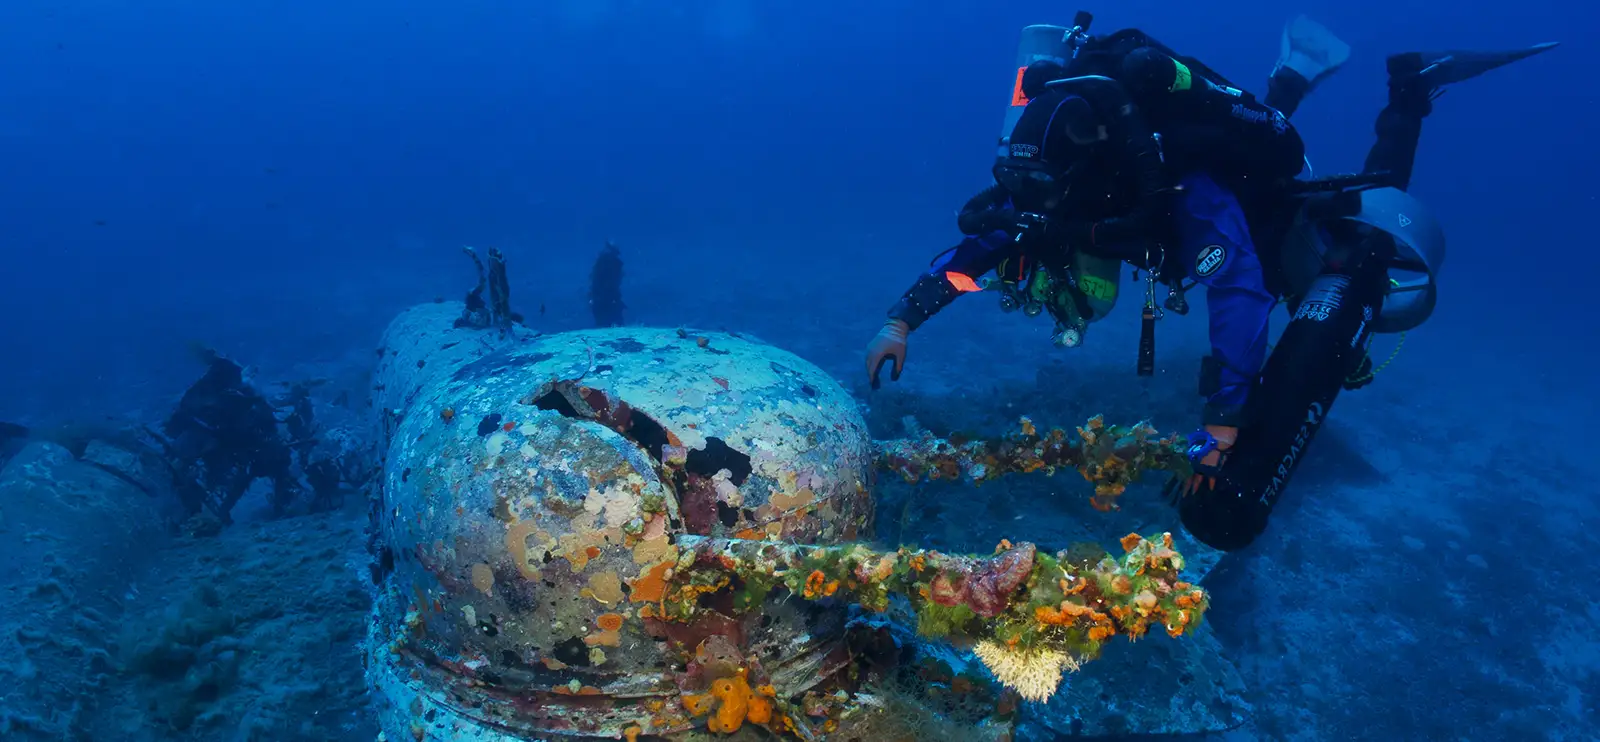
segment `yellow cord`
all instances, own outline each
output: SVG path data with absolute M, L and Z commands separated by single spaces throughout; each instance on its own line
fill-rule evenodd
M 1372 368 L 1364 375 L 1359 377 L 1346 379 L 1347 383 L 1354 384 L 1364 383 L 1372 379 L 1379 373 L 1383 371 L 1394 362 L 1404 344 L 1407 332 L 1401 332 L 1396 346 L 1389 356 L 1383 363 Z M 1368 355 L 1370 355 L 1371 338 L 1367 344 Z
M 1350 384 L 1360 384 L 1371 380 L 1379 373 L 1383 371 L 1394 362 L 1404 344 L 1407 333 L 1402 330 L 1399 335 L 1397 344 L 1387 359 L 1381 364 L 1371 368 L 1366 375 L 1354 378 L 1347 378 L 1346 382 Z M 1375 336 L 1369 336 L 1366 351 L 1370 358 L 1370 348 Z M 1399 282 L 1391 278 L 1391 287 L 1399 287 Z

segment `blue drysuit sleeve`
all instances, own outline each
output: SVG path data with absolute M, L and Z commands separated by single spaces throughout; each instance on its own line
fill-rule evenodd
M 1002 261 L 1020 254 L 1019 246 L 1007 233 L 996 231 L 984 235 L 968 237 L 936 258 L 929 269 L 921 275 L 889 312 L 889 317 L 906 322 L 910 329 L 914 329 L 949 304 L 962 293 L 972 290 L 972 281 L 997 267 Z M 970 279 L 961 285 L 951 280 L 951 273 Z
M 1238 427 L 1242 423 L 1244 403 L 1265 362 L 1269 319 L 1277 300 L 1265 287 L 1265 277 L 1242 209 L 1233 193 L 1205 174 L 1193 174 L 1183 178 L 1173 215 L 1179 239 L 1178 258 L 1192 279 L 1206 287 L 1212 360 L 1218 373 L 1201 375 L 1215 379 L 1214 388 L 1201 388 L 1207 399 L 1203 424 Z
M 958 273 L 975 279 L 995 269 L 1001 262 L 1020 255 L 1019 245 L 1007 232 L 995 231 L 984 235 L 968 237 L 954 247 L 937 257 L 932 263 L 929 270 L 930 274 Z

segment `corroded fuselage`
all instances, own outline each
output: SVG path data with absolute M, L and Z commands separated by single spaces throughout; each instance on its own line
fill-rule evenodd
M 868 536 L 871 526 L 872 447 L 861 414 L 837 382 L 793 354 L 739 335 L 622 327 L 551 335 L 497 333 L 452 327 L 460 305 L 434 303 L 401 314 L 385 334 L 374 399 L 388 443 L 378 528 L 388 572 L 374 618 L 369 674 L 384 706 L 383 725 L 388 739 L 524 740 L 566 735 L 610 737 L 683 734 L 695 724 L 682 702 L 687 653 L 720 634 L 784 695 L 822 684 L 843 665 L 843 609 L 805 605 L 684 626 L 651 616 L 679 562 L 678 534 L 830 545 Z

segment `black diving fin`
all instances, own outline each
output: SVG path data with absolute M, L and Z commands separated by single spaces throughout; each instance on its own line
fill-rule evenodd
M 1516 50 L 1486 52 L 1482 51 L 1460 51 L 1424 52 L 1420 54 L 1422 65 L 1421 73 L 1431 87 L 1440 87 L 1469 80 L 1492 70 L 1555 48 L 1560 42 L 1547 42 Z

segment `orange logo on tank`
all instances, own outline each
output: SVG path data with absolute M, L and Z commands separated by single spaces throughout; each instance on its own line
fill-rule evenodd
M 1022 107 L 1027 105 L 1029 100 L 1023 92 L 1023 77 L 1028 67 L 1024 66 L 1018 68 L 1014 84 L 1013 95 L 1011 103 L 1011 107 Z

